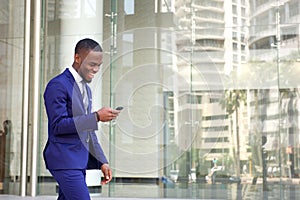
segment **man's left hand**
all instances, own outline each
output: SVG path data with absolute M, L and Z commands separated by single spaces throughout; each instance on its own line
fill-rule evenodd
M 108 164 L 104 164 L 101 166 L 101 170 L 102 172 L 104 177 L 102 181 L 101 182 L 102 185 L 109 183 L 112 179 L 112 171 L 109 166 Z

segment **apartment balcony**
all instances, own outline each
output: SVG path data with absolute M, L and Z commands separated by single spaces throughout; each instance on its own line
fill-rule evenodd
M 224 57 L 224 51 L 220 51 L 208 52 L 202 50 L 202 51 L 195 52 L 192 56 L 193 56 L 193 64 L 196 68 L 200 68 L 201 69 L 201 73 L 209 74 L 213 74 L 222 72 L 224 65 L 225 62 Z M 177 64 L 178 68 L 185 68 L 190 64 L 188 60 L 180 59 L 179 58 L 176 64 Z M 180 55 L 181 58 L 190 58 L 190 52 L 181 52 Z
M 202 121 L 201 126 L 206 127 L 213 126 L 211 125 L 216 126 L 229 126 L 229 120 L 224 118 L 223 120 L 216 120 Z M 206 105 L 202 107 L 204 107 L 209 106 L 207 107 L 211 107 L 211 109 L 209 110 L 203 108 L 203 113 L 205 113 L 219 112 L 214 110 L 219 110 L 215 108 L 217 107 L 216 105 L 213 109 L 213 107 L 208 105 Z M 224 112 L 223 110 L 222 112 L 220 108 L 220 115 L 223 111 L 224 114 Z
M 208 10 L 218 12 L 222 12 L 224 10 L 224 6 L 222 1 L 216 1 L 208 0 L 210 1 L 205 0 L 207 1 L 201 1 L 197 4 L 196 2 L 193 6 L 193 8 L 199 10 Z
M 194 19 L 195 19 L 196 25 L 200 23 L 201 23 L 205 22 L 210 23 L 211 27 L 214 27 L 214 24 L 217 24 L 217 27 L 221 27 L 221 24 L 224 28 L 225 21 L 224 18 L 217 18 L 212 16 L 208 17 L 210 16 L 195 16 Z
M 251 15 L 251 17 L 256 17 L 263 14 L 264 13 L 268 12 L 272 9 L 276 9 L 273 7 L 276 5 L 276 1 L 273 2 L 275 3 L 266 2 L 266 3 L 256 7 L 249 12 L 253 13 Z
M 255 28 L 255 30 L 252 30 L 250 34 L 249 44 L 250 48 L 254 43 L 260 43 L 263 39 L 270 40 L 267 38 L 274 37 L 275 37 L 276 33 L 276 29 L 275 25 L 273 26 L 267 25 L 265 26 L 260 26 Z
M 202 143 L 201 148 L 201 149 L 205 149 L 209 150 L 214 149 L 228 149 L 232 148 L 230 143 L 228 142 L 219 142 L 213 143 L 215 142 L 212 142 L 208 143 Z M 216 155 L 219 154 L 221 153 L 216 153 Z
M 209 51 L 224 51 L 224 39 L 222 38 L 219 40 L 218 41 L 215 37 L 214 39 L 197 39 L 196 42 L 198 46 L 199 44 L 200 50 Z

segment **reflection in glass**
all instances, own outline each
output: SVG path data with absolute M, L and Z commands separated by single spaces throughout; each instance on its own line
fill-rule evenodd
M 92 37 L 100 40 L 105 50 L 105 57 L 100 76 L 92 88 L 96 91 L 94 96 L 95 106 L 105 105 L 115 107 L 119 105 L 125 106 L 112 130 L 100 123 L 99 137 L 106 151 L 110 153 L 111 163 L 115 173 L 114 180 L 109 187 L 102 187 L 102 196 L 125 197 L 217 199 L 259 199 L 277 196 L 283 199 L 300 196 L 298 185 L 292 183 L 299 182 L 299 76 L 299 2 L 295 0 L 285 1 L 251 0 L 229 1 L 207 0 L 116 1 L 98 1 L 94 0 L 74 1 L 58 1 L 48 0 L 46 8 L 45 51 L 43 55 L 43 85 L 66 66 L 71 64 L 73 43 L 82 37 Z M 10 117 L 12 113 L 17 113 L 20 108 L 10 105 L 21 105 L 20 99 L 12 98 L 16 92 L 21 93 L 22 49 L 22 35 L 15 36 L 22 27 L 22 18 L 11 17 L 17 15 L 8 8 L 16 4 L 12 2 L 1 3 L 0 10 L 1 33 L 5 36 L 0 40 L 0 51 L 2 99 L 2 120 L 10 119 L 14 125 L 12 136 L 10 155 L 16 158 L 10 165 L 12 182 L 15 183 L 19 174 L 18 157 L 19 153 L 20 120 Z M 40 193 L 55 195 L 55 184 L 41 162 L 39 172 L 41 183 L 39 189 Z M 40 142 L 42 147 L 46 134 L 46 117 L 41 113 L 41 129 Z M 115 10 L 117 14 L 113 18 L 105 17 Z

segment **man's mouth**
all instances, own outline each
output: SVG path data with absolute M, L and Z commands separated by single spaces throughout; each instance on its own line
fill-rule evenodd
M 94 78 L 94 74 L 93 73 L 89 73 L 88 75 L 91 79 Z

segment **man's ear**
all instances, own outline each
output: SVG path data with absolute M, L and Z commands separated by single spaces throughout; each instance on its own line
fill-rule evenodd
M 74 61 L 78 64 L 82 63 L 81 62 L 81 58 L 79 54 L 77 52 L 74 56 Z

